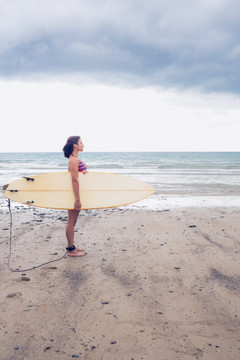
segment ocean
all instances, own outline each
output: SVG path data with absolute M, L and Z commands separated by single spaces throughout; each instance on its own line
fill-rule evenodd
M 222 207 L 235 206 L 240 206 L 240 152 L 121 152 L 85 152 L 80 154 L 81 158 L 87 163 L 89 171 L 93 171 L 106 172 L 132 176 L 148 183 L 156 189 L 156 193 L 150 197 L 137 203 L 127 206 L 131 208 L 140 208 L 158 210 L 165 210 L 174 207 L 197 206 L 218 206 Z M 0 187 L 20 177 L 49 172 L 67 171 L 67 160 L 61 152 L 53 153 L 44 153 L 0 153 Z M 1 207 L 6 206 L 6 200 L 1 193 L 0 200 Z

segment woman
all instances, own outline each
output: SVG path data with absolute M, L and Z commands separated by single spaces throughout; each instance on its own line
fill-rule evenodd
M 74 230 L 81 207 L 81 203 L 79 191 L 79 178 L 78 180 L 79 171 L 86 175 L 87 171 L 87 167 L 85 163 L 78 158 L 78 153 L 83 151 L 84 146 L 79 136 L 72 136 L 67 139 L 67 142 L 63 148 L 64 156 L 68 158 L 68 171 L 71 172 L 72 183 L 75 199 L 74 210 L 68 210 L 68 221 L 66 227 L 66 235 L 68 243 L 67 251 L 68 249 L 68 256 L 77 257 L 85 256 L 84 250 L 79 248 L 75 247 L 74 242 Z

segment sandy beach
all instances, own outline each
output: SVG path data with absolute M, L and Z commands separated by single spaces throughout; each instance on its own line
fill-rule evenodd
M 61 260 L 27 272 L 10 272 L 7 265 L 9 250 L 9 213 L 2 207 L 0 221 L 1 272 L 0 307 L 0 360 L 44 359 L 68 359 L 75 358 L 91 360 L 142 360 L 219 359 L 236 360 L 240 358 L 240 276 L 239 272 L 240 242 L 240 216 L 237 208 L 187 208 L 158 211 L 135 210 L 124 208 L 82 212 L 77 223 L 75 238 L 76 245 L 83 247 L 87 254 L 84 258 L 65 257 Z M 65 234 L 66 212 L 41 209 L 19 207 L 13 210 L 13 233 L 11 266 L 15 269 L 25 269 L 61 257 L 65 252 Z

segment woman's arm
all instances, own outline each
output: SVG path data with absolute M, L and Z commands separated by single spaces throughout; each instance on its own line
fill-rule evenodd
M 70 163 L 69 164 L 69 169 L 71 173 L 73 190 L 75 198 L 74 210 L 80 210 L 81 208 L 81 204 L 79 190 L 79 179 L 78 164 L 78 160 L 76 159 L 71 159 Z

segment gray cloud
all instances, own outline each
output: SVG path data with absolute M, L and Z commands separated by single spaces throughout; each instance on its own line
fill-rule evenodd
M 240 92 L 239 72 L 240 48 L 239 34 L 240 30 L 240 3 L 236 0 L 174 0 L 170 1 L 160 0 L 115 0 L 89 1 L 73 0 L 45 0 L 39 1 L 15 0 L 9 1 L 0 1 L 0 74 L 1 78 L 68 77 L 82 77 L 108 82 L 125 82 L 134 85 L 154 85 L 187 88 L 195 87 L 205 91 Z

